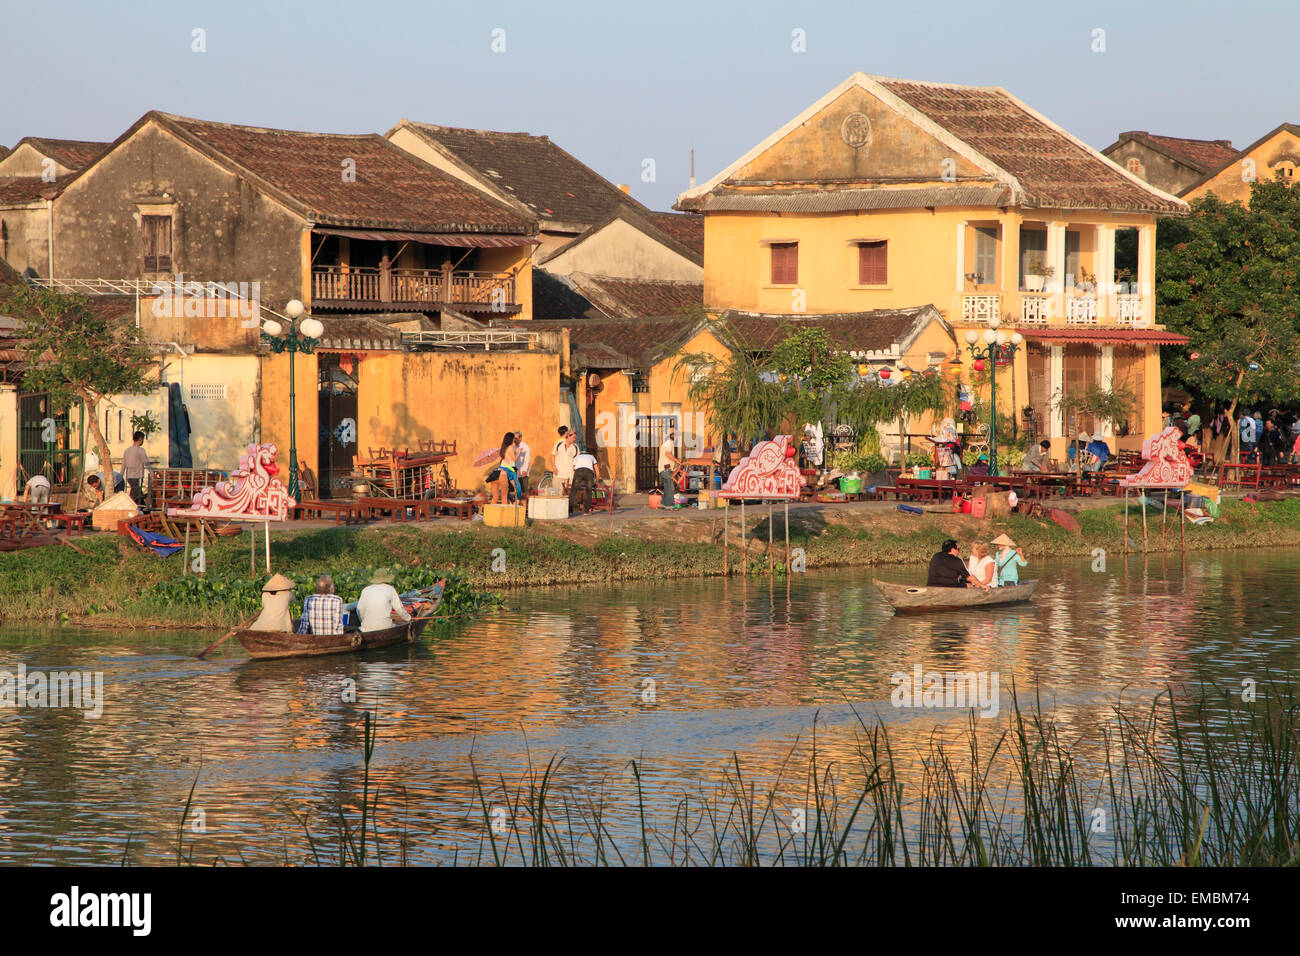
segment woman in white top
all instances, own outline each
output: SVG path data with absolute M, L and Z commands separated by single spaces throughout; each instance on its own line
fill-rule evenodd
M 995 573 L 995 560 L 990 556 L 987 544 L 976 542 L 972 547 L 972 556 L 968 564 L 968 569 L 972 577 L 979 583 L 986 587 L 998 587 L 997 575 Z

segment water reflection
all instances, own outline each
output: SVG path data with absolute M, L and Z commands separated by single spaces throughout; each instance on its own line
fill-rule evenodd
M 856 765 L 860 722 L 885 721 L 901 754 L 917 756 L 936 734 L 956 738 L 966 725 L 967 712 L 892 709 L 890 676 L 921 664 L 928 670 L 998 672 L 1004 699 L 1040 697 L 1068 728 L 1084 736 L 1106 722 L 1119 695 L 1138 701 L 1206 677 L 1228 686 L 1296 669 L 1296 627 L 1290 615 L 1300 555 L 1263 552 L 1112 561 L 1106 573 L 1092 573 L 1089 561 L 1033 567 L 1041 582 L 1033 604 L 964 614 L 896 617 L 881 603 L 869 579 L 910 580 L 912 570 L 834 572 L 783 582 L 652 583 L 514 594 L 509 610 L 466 626 L 430 629 L 421 645 L 335 658 L 254 662 L 232 655 L 204 664 L 190 656 L 211 640 L 209 634 L 5 630 L 0 633 L 0 668 L 103 670 L 107 702 L 100 721 L 62 710 L 0 711 L 0 861 L 99 863 L 134 862 L 170 862 L 180 811 L 196 778 L 195 805 L 204 810 L 208 832 L 185 836 L 203 855 L 262 862 L 301 859 L 301 830 L 289 814 L 358 800 L 361 712 L 380 715 L 375 771 L 412 838 L 411 860 L 431 863 L 474 852 L 485 834 L 468 760 L 490 781 L 517 781 L 529 765 L 564 756 L 563 786 L 577 798 L 603 790 L 615 804 L 634 793 L 628 760 L 641 761 L 647 797 L 668 815 L 685 789 L 715 785 L 732 751 L 755 777 L 774 774 L 793 748 L 805 754 L 816 714 L 818 753 L 847 767 Z M 634 825 L 626 802 L 610 810 L 612 825 Z M 981 732 L 996 733 L 1005 721 L 979 721 Z

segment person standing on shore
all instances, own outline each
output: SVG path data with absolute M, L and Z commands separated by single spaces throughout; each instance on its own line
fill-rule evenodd
M 141 430 L 133 433 L 133 444 L 126 449 L 123 456 L 123 475 L 130 490 L 130 496 L 137 506 L 143 507 L 144 503 L 143 484 L 149 468 L 149 457 L 143 446 L 146 435 Z
M 512 483 L 517 483 L 515 467 L 517 458 L 517 453 L 515 449 L 515 437 L 513 432 L 507 432 L 503 437 L 499 451 L 500 459 L 498 466 L 488 477 L 488 481 L 493 487 L 494 499 L 492 503 L 497 504 L 508 504 L 510 487 Z
M 522 431 L 515 431 L 514 436 L 514 443 L 516 451 L 516 471 L 518 479 L 519 494 L 521 499 L 527 492 L 529 471 L 531 463 L 531 449 L 523 440 Z
M 676 486 L 673 480 L 674 467 L 680 467 L 682 463 L 676 455 L 676 447 L 675 430 L 673 426 L 669 426 L 666 436 L 660 446 L 658 456 L 658 465 L 663 493 L 663 500 L 660 507 L 667 508 L 674 507 L 675 501 Z
M 576 433 L 566 426 L 560 426 L 558 432 L 560 437 L 553 447 L 552 453 L 555 478 L 560 484 L 561 490 L 568 492 L 567 486 L 571 486 L 574 476 L 574 461 L 579 452 L 576 441 Z

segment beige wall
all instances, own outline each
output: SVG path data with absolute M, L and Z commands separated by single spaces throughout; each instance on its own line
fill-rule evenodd
M 1296 168 L 1300 163 L 1300 136 L 1284 129 L 1249 152 L 1242 155 L 1211 179 L 1189 191 L 1182 198 L 1190 202 L 1211 192 L 1226 202 L 1238 201 L 1249 205 L 1250 186 L 1253 181 L 1271 181 L 1280 167 L 1289 168 L 1293 173 L 1293 182 Z
M 617 219 L 545 263 L 544 268 L 552 274 L 566 276 L 576 272 L 634 279 L 657 279 L 702 282 L 704 273 L 703 268 L 621 219 Z
M 21 176 L 25 177 L 36 176 L 44 176 L 48 167 L 45 163 L 46 157 L 29 143 L 25 143 L 0 161 L 0 176 Z M 70 176 L 74 170 L 54 160 L 52 165 L 56 178 L 51 185 L 57 184 L 58 180 Z
M 16 271 L 21 273 L 30 268 L 43 277 L 49 276 L 48 238 L 49 215 L 46 201 L 41 201 L 13 207 L 0 208 L 0 222 L 4 223 L 7 240 L 4 246 L 4 260 Z

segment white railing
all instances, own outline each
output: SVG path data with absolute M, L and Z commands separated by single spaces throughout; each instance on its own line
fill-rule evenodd
M 1021 293 L 1020 323 L 1024 325 L 1047 325 L 1054 312 L 1050 293 L 1027 293 Z
M 529 347 L 540 342 L 543 333 L 511 329 L 486 329 L 482 330 L 429 331 L 402 333 L 403 344 L 414 347 L 463 349 L 482 349 L 489 351 L 494 347 L 524 346 Z
M 1128 326 L 1135 326 L 1144 324 L 1145 320 L 1143 305 L 1143 297 L 1139 294 L 1124 294 L 1115 296 L 1116 304 L 1115 318 L 1118 324 Z
M 962 296 L 962 317 L 963 321 L 982 322 L 987 322 L 990 317 L 1000 317 L 1000 294 L 968 294 Z
M 1067 324 L 1093 326 L 1098 325 L 1098 309 L 1096 296 L 1089 294 L 1081 295 L 1068 295 L 1066 299 L 1065 315 Z

